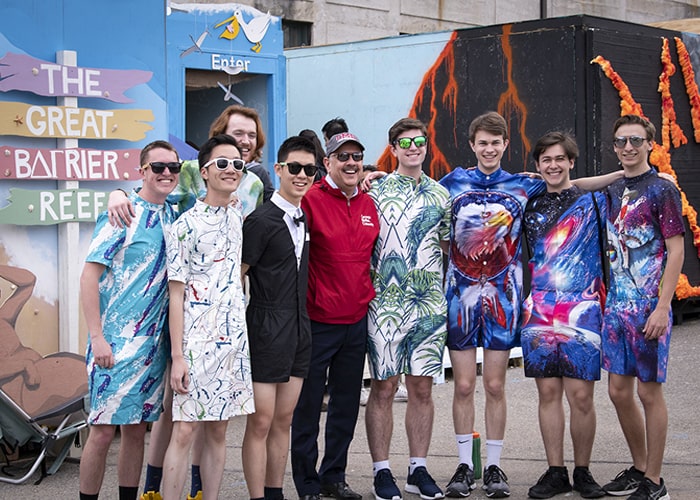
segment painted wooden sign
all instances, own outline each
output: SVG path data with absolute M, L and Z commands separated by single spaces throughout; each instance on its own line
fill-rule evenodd
M 125 70 L 99 69 L 68 66 L 41 60 L 25 55 L 13 53 L 7 53 L 0 61 L 0 91 L 10 91 L 15 90 L 28 91 L 38 95 L 58 97 L 64 96 L 101 98 L 120 103 L 128 103 L 134 101 L 123 94 L 131 87 L 150 81 L 153 72 L 138 70 Z
M 103 180 L 130 180 L 137 171 L 139 162 L 140 149 L 103 150 L 80 148 L 65 149 L 25 148 L 6 146 L 0 146 L 0 180 L 18 179 L 23 180 L 80 180 L 84 181 Z
M 108 198 L 108 193 L 85 189 L 63 190 L 30 190 L 10 188 L 9 206 L 0 209 L 0 224 L 29 225 L 50 225 L 67 222 L 94 222 L 100 212 L 106 209 Z
M 97 109 L 56 106 L 39 106 L 16 102 L 0 102 L 0 135 L 13 135 L 29 137 L 79 138 L 100 139 L 120 139 L 135 141 L 144 139 L 148 131 L 154 128 L 146 122 L 155 120 L 152 110 L 129 109 L 101 110 Z

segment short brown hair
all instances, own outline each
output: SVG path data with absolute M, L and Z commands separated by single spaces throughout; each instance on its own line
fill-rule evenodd
M 559 144 L 562 146 L 566 155 L 569 160 L 576 160 L 579 154 L 579 149 L 575 140 L 572 135 L 567 132 L 553 131 L 546 134 L 539 139 L 533 148 L 533 152 L 532 154 L 535 162 L 539 163 L 539 158 L 544 151 L 550 147 Z
M 166 141 L 162 140 L 157 140 L 148 144 L 141 150 L 140 155 L 140 162 L 139 166 L 143 166 L 147 163 L 147 159 L 150 152 L 155 149 L 163 149 L 168 150 L 175 153 L 175 154 L 179 161 L 179 155 L 177 151 L 173 145 Z
M 231 105 L 226 108 L 214 121 L 210 127 L 209 133 L 209 137 L 221 134 L 225 134 L 230 117 L 235 114 L 240 114 L 255 121 L 257 138 L 256 143 L 256 149 L 253 153 L 253 159 L 259 161 L 262 155 L 262 151 L 265 144 L 265 136 L 259 114 L 255 109 L 239 105 Z
M 423 135 L 427 135 L 427 127 L 423 122 L 415 118 L 402 118 L 392 125 L 388 133 L 389 144 L 393 144 L 400 134 L 408 130 L 420 129 Z
M 613 137 L 621 126 L 630 124 L 633 125 L 640 125 L 644 128 L 647 135 L 646 139 L 653 142 L 656 130 L 654 125 L 646 118 L 635 114 L 627 114 L 629 115 L 624 115 L 617 119 L 613 127 Z
M 469 127 L 469 139 L 473 144 L 475 141 L 475 137 L 478 131 L 483 131 L 496 136 L 502 136 L 504 140 L 508 140 L 508 133 L 507 124 L 504 118 L 498 113 L 494 111 L 490 111 L 479 116 L 472 120 Z

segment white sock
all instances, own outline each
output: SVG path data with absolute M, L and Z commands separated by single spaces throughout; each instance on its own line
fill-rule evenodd
M 491 465 L 495 465 L 500 466 L 500 459 L 503 446 L 503 440 L 492 440 L 486 439 L 486 449 L 487 453 L 486 462 L 486 469 Z
M 373 462 L 373 473 L 376 477 L 377 472 L 383 469 L 390 469 L 389 461 L 388 460 L 384 460 L 384 461 Z
M 473 469 L 474 466 L 473 461 L 473 434 L 457 434 L 456 437 L 459 458 L 459 462 L 469 465 L 469 467 Z
M 426 467 L 427 463 L 427 458 L 425 457 L 410 457 L 409 466 L 409 474 L 412 474 L 416 468 L 421 466 Z

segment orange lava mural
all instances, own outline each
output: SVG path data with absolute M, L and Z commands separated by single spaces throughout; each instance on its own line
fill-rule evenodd
M 688 201 L 686 194 L 678 183 L 677 176 L 671 164 L 671 142 L 675 148 L 687 143 L 685 136 L 676 122 L 676 115 L 671 96 L 669 79 L 675 72 L 675 67 L 670 60 L 670 55 L 668 49 L 668 40 L 664 38 L 661 55 L 662 63 L 662 72 L 659 77 L 660 83 L 658 89 L 662 96 L 662 144 L 655 143 L 650 158 L 650 163 L 654 165 L 662 172 L 668 173 L 676 179 L 676 184 L 681 194 L 683 214 L 687 219 L 692 233 L 694 246 L 699 249 L 700 258 L 700 228 L 697 222 L 697 212 Z M 627 86 L 622 79 L 614 70 L 609 61 L 599 55 L 590 62 L 599 64 L 620 95 L 621 116 L 632 113 L 645 116 L 641 106 L 636 102 Z M 678 299 L 700 296 L 700 287 L 691 286 L 686 275 L 682 274 L 676 289 L 676 295 Z M 694 73 L 691 78 L 694 82 Z M 685 67 L 684 72 L 689 70 Z
M 531 144 L 525 132 L 527 117 L 527 111 L 526 107 L 521 100 L 518 94 L 518 90 L 513 78 L 513 52 L 510 40 L 512 25 L 508 24 L 503 26 L 503 33 L 501 37 L 501 44 L 505 62 L 505 80 L 507 83 L 507 91 L 501 95 L 498 102 L 497 110 L 506 120 L 508 124 L 508 130 L 514 130 L 512 120 L 516 118 L 519 122 L 517 129 L 521 137 L 524 152 L 523 156 L 527 158 L 531 150 Z

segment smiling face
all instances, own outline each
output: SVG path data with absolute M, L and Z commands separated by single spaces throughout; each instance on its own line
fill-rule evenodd
M 391 147 L 391 153 L 397 158 L 399 173 L 414 173 L 420 170 L 425 159 L 427 151 L 427 142 L 421 146 L 417 146 L 412 140 L 408 149 L 404 149 L 399 146 L 399 141 L 406 138 L 411 139 L 418 137 L 425 137 L 421 129 L 412 129 L 403 132 L 398 135 Z
M 161 148 L 154 148 L 148 152 L 146 162 L 142 165 L 140 170 L 143 176 L 143 184 L 139 194 L 143 199 L 152 203 L 160 204 L 164 203 L 166 198 L 174 189 L 178 185 L 179 173 L 172 173 L 169 168 L 165 168 L 163 172 L 159 174 L 154 173 L 149 164 L 153 162 L 166 162 L 164 163 L 178 162 L 179 160 L 176 152 Z
M 242 171 L 235 170 L 230 161 L 225 170 L 220 170 L 214 163 L 206 167 L 201 166 L 200 171 L 202 178 L 206 181 L 207 189 L 207 196 L 205 201 L 212 205 L 219 205 L 220 203 L 212 200 L 220 199 L 226 201 L 237 188 L 243 175 Z M 219 158 L 234 159 L 240 159 L 241 155 L 238 149 L 234 146 L 230 144 L 219 144 L 212 149 L 209 161 Z
M 240 149 L 241 157 L 247 164 L 254 160 L 257 146 L 257 128 L 255 120 L 242 114 L 234 113 L 229 118 L 225 133 L 234 137 Z
M 280 180 L 279 194 L 286 200 L 298 207 L 301 200 L 313 183 L 315 177 L 306 175 L 303 167 L 297 174 L 291 174 L 287 165 L 289 164 L 310 165 L 315 167 L 315 155 L 306 151 L 298 150 L 289 152 L 285 161 L 285 166 L 278 163 L 275 166 L 275 171 Z
M 619 138 L 626 138 L 625 143 L 623 147 L 614 146 L 614 150 L 624 170 L 626 175 L 631 176 L 639 175 L 650 168 L 647 162 L 649 154 L 653 147 L 654 142 L 647 139 L 647 133 L 644 127 L 638 124 L 627 124 L 619 126 L 614 134 L 614 139 Z M 640 146 L 633 146 L 630 137 L 640 137 L 644 139 Z
M 356 142 L 350 141 L 344 144 L 334 152 L 328 155 L 324 161 L 330 177 L 346 196 L 351 196 L 354 192 L 361 178 L 362 172 L 362 160 L 356 161 L 352 156 L 353 153 L 362 153 L 362 148 Z M 349 153 L 348 161 L 340 161 L 338 157 L 339 153 Z
M 560 192 L 571 187 L 570 176 L 570 172 L 574 166 L 574 160 L 568 157 L 564 148 L 561 144 L 555 144 L 545 149 L 540 155 L 539 159 L 536 163 L 536 168 L 547 185 L 548 192 Z
M 483 130 L 478 130 L 475 135 L 473 143 L 470 140 L 470 145 L 477 158 L 477 166 L 483 173 L 488 175 L 494 172 L 499 168 L 502 157 L 509 143 L 509 141 L 502 136 L 492 134 Z

